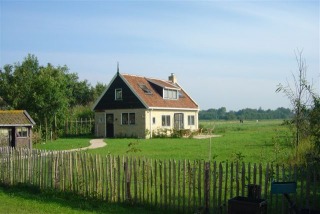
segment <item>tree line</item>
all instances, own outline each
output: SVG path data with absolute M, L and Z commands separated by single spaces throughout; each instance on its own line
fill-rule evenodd
M 207 110 L 203 110 L 199 111 L 199 119 L 202 120 L 251 120 L 272 119 L 288 119 L 292 117 L 293 116 L 293 112 L 288 108 L 286 108 L 280 107 L 274 110 L 264 110 L 260 108 L 258 109 L 254 109 L 248 108 L 236 111 L 227 111 L 225 107 L 220 107 L 222 108 L 216 109 L 211 108 Z
M 46 66 L 40 65 L 36 56 L 29 54 L 22 63 L 6 64 L 0 71 L 0 109 L 20 109 L 27 110 L 35 121 L 38 129 L 43 127 L 43 133 L 47 134 L 49 130 L 55 132 L 61 124 L 66 118 L 78 117 L 93 118 L 93 113 L 90 108 L 92 104 L 100 95 L 107 85 L 98 82 L 94 87 L 86 80 L 79 80 L 78 74 L 70 72 L 68 66 L 54 66 L 49 63 Z

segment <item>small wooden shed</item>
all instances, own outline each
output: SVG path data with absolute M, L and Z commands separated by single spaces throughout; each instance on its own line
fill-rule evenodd
M 32 149 L 32 129 L 35 124 L 34 120 L 30 116 L 25 110 L 0 110 L 0 146 L 9 146 L 19 148 L 23 147 L 24 148 L 28 148 Z

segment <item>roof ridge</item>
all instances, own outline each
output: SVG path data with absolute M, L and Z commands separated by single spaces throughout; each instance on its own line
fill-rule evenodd
M 23 110 L 0 110 L 0 113 L 22 113 L 25 111 Z
M 146 80 L 154 84 L 158 84 L 157 85 L 159 84 L 153 81 L 160 81 L 165 83 L 166 84 L 170 85 L 172 87 L 168 87 L 163 85 L 161 86 L 165 88 L 169 88 L 173 87 L 171 88 L 181 89 L 181 88 L 178 84 L 174 83 L 170 82 L 172 81 L 158 79 L 154 78 L 153 79 L 149 78 L 145 78 L 148 79 Z
M 162 81 L 172 84 L 172 82 L 171 81 L 158 78 L 154 77 L 148 77 L 140 75 L 132 74 L 125 73 L 121 73 L 121 75 L 126 75 L 134 77 L 139 77 L 147 79 L 156 80 Z
M 170 83 L 170 81 L 162 79 L 151 77 L 147 77 L 147 79 L 156 80 L 163 81 L 169 83 Z
M 125 75 L 135 77 L 148 78 L 140 75 L 131 74 L 125 73 L 121 73 L 121 75 Z

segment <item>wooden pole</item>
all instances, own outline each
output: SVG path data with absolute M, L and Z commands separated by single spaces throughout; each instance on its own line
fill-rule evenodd
M 205 213 L 209 213 L 210 203 L 210 162 L 206 162 L 205 164 L 204 181 L 204 193 L 205 209 Z

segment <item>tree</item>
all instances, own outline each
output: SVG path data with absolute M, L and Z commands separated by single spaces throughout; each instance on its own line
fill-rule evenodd
M 291 84 L 288 80 L 286 85 L 279 84 L 276 92 L 282 92 L 289 100 L 292 106 L 294 116 L 291 121 L 295 128 L 295 139 L 296 155 L 297 153 L 297 148 L 302 137 L 307 137 L 309 128 L 308 125 L 308 110 L 312 104 L 312 94 L 309 92 L 313 90 L 312 89 L 307 80 L 307 68 L 306 61 L 302 55 L 303 51 L 297 50 L 295 53 L 297 65 L 297 74 L 292 74 L 292 78 L 293 82 Z
M 310 130 L 313 137 L 315 143 L 319 151 L 320 151 L 320 100 L 319 96 L 314 96 L 313 101 L 314 104 L 310 112 L 309 116 L 310 126 Z
M 36 122 L 38 127 L 45 126 L 47 131 L 49 127 L 53 132 L 57 126 L 57 121 L 62 121 L 67 114 L 73 111 L 68 111 L 73 104 L 87 104 L 88 102 L 92 102 L 92 93 L 90 90 L 89 84 L 85 81 L 79 82 L 77 74 L 69 73 L 67 66 L 54 66 L 49 63 L 45 66 L 40 66 L 36 57 L 29 54 L 22 63 L 16 63 L 13 65 L 5 65 L 3 70 L 0 71 L 0 92 L 1 102 L 14 109 L 23 109 L 27 110 Z
M 98 82 L 94 88 L 92 89 L 93 93 L 94 100 L 97 100 L 101 95 L 106 88 L 107 86 L 105 84 Z
M 29 54 L 24 60 L 22 64 L 17 63 L 13 65 L 4 65 L 4 72 L 0 71 L 0 96 L 13 108 L 26 109 L 23 107 L 29 106 L 32 101 L 31 96 L 32 98 L 32 92 L 31 94 L 34 79 L 36 78 L 39 71 L 39 66 L 37 58 L 33 55 Z
M 50 130 L 55 132 L 58 126 L 62 126 L 67 116 L 70 119 L 76 117 L 93 117 L 93 112 L 91 106 L 95 99 L 97 99 L 107 86 L 98 82 L 94 88 L 85 80 L 80 81 L 77 73 L 69 73 L 68 66 L 54 66 L 49 63 L 44 66 L 40 65 L 36 56 L 28 54 L 21 63 L 15 63 L 12 65 L 5 65 L 0 71 L 0 109 L 24 109 L 28 111 L 37 124 L 37 128 L 46 127 L 46 136 Z
M 69 105 L 69 99 L 68 95 L 70 94 L 69 90 L 67 87 L 67 80 L 65 74 L 68 68 L 64 67 L 55 67 L 50 64 L 49 63 L 46 67 L 42 67 L 39 72 L 38 76 L 34 82 L 33 99 L 36 104 L 34 105 L 35 113 L 38 117 L 40 124 L 44 124 L 46 128 L 46 135 L 48 132 L 48 126 L 55 131 L 57 124 L 57 118 L 60 120 L 64 119 Z

